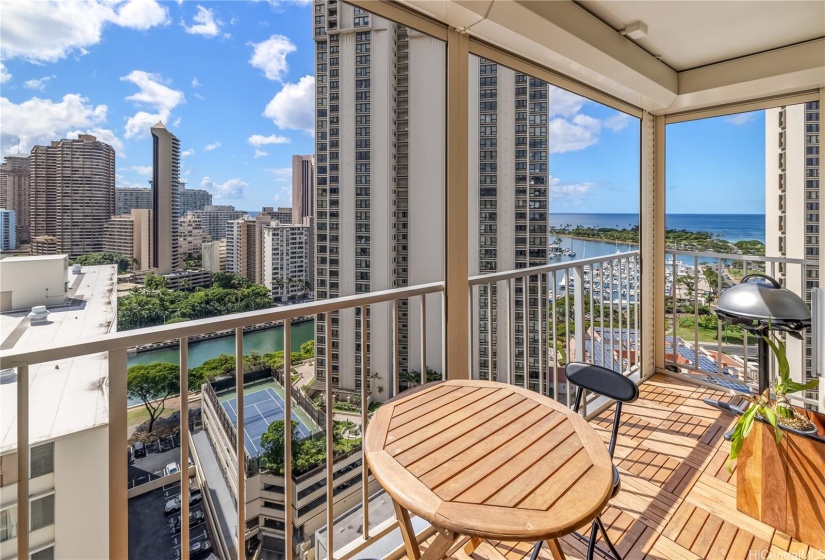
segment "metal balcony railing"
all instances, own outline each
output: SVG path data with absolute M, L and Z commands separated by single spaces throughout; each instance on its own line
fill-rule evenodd
M 775 278 L 786 288 L 799 295 L 810 304 L 811 289 L 818 284 L 818 279 L 811 277 L 809 271 L 818 269 L 818 262 L 814 260 L 673 250 L 667 250 L 666 255 L 666 314 L 669 326 L 663 330 L 666 368 L 695 381 L 706 382 L 738 391 L 756 390 L 759 365 L 756 336 L 718 320 L 713 310 L 716 301 L 722 292 L 748 274 L 761 273 Z M 811 336 L 803 341 L 788 344 L 788 355 L 792 370 L 801 380 L 811 368 L 811 347 L 814 343 Z M 819 410 L 817 391 L 788 395 L 796 404 Z M 773 356 L 772 371 L 777 371 L 778 364 Z

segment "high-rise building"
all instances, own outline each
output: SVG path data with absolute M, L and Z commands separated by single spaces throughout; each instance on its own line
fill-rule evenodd
M 446 65 L 444 43 L 344 3 L 331 0 L 314 4 L 321 15 L 316 17 L 316 120 L 315 277 L 317 300 L 444 280 L 445 107 L 444 102 Z M 361 389 L 360 313 L 350 309 L 332 315 L 332 341 L 316 334 L 316 378 L 321 382 L 331 375 L 333 385 L 342 392 Z M 428 364 L 420 364 L 420 353 L 408 351 L 420 345 L 419 313 L 407 313 L 408 301 L 398 303 L 399 374 L 426 367 L 441 371 L 440 301 L 430 301 L 427 317 Z M 390 305 L 374 305 L 369 310 L 368 320 L 370 389 L 373 398 L 386 399 L 393 391 L 393 315 Z M 324 333 L 329 314 L 317 317 L 317 333 Z M 331 343 L 331 361 L 327 364 L 326 351 Z
M 253 218 L 246 216 L 239 219 L 228 222 L 226 233 L 226 262 L 227 270 L 243 276 L 253 282 L 258 284 L 256 269 L 260 270 L 259 258 L 260 248 L 257 235 L 260 228 Z
M 103 244 L 103 229 L 115 210 L 115 150 L 109 145 L 99 141 L 92 135 L 81 135 L 76 139 L 66 139 L 51 142 L 50 146 L 35 146 L 32 150 L 30 161 L 31 237 L 55 237 L 55 251 L 73 256 L 101 251 Z M 51 245 L 37 244 L 42 249 Z
M 115 215 L 108 221 L 104 230 L 104 251 L 123 255 L 134 259 L 136 270 L 147 270 L 151 268 L 151 237 L 152 211 L 148 209 L 133 209 L 129 214 Z
M 190 254 L 194 256 L 201 255 L 202 245 L 211 240 L 206 232 L 200 219 L 191 213 L 183 216 L 178 219 L 178 237 L 179 249 L 182 259 Z
M 213 241 L 226 238 L 227 224 L 231 221 L 240 219 L 247 213 L 243 211 L 237 210 L 232 205 L 218 205 L 214 206 L 207 206 L 201 210 L 197 210 L 190 212 L 196 217 L 200 219 L 204 229 Z
M 276 210 L 274 207 L 263 207 L 257 216 L 273 221 L 277 221 L 282 224 L 289 224 L 296 223 L 300 224 L 302 222 L 293 222 L 293 208 L 278 207 Z
M 208 206 L 212 206 L 212 194 L 205 190 L 201 189 L 193 189 L 185 188 L 185 183 L 181 181 L 180 196 L 180 215 L 183 216 L 190 212 L 197 210 L 201 210 Z
M 314 196 L 315 192 L 314 183 L 314 155 L 292 155 L 292 211 L 293 215 L 291 223 L 296 224 L 302 224 L 305 217 L 314 217 Z
M 548 83 L 474 56 L 470 65 L 470 107 L 479 107 L 470 116 L 470 133 L 471 142 L 469 175 L 470 193 L 468 202 L 470 210 L 469 246 L 478 248 L 470 252 L 470 274 L 475 275 L 544 265 L 548 263 L 547 244 L 549 196 L 548 187 Z M 513 293 L 501 287 L 483 285 L 474 296 L 474 369 L 481 378 L 524 384 L 524 376 L 527 371 L 530 389 L 538 390 L 546 344 L 539 343 L 539 317 L 543 315 L 545 282 L 537 275 L 532 277 L 525 288 L 521 279 L 515 281 Z M 525 361 L 524 331 L 517 328 L 514 341 L 513 376 L 508 377 L 511 366 L 507 352 L 510 334 L 509 327 L 499 329 L 498 324 L 510 325 L 497 314 L 512 310 L 510 298 L 515 299 L 515 325 L 524 325 L 524 304 L 527 300 L 529 353 Z
M 201 252 L 202 258 L 202 268 L 211 272 L 223 272 L 227 271 L 226 260 L 226 239 L 221 239 L 202 244 Z
M 0 208 L 14 211 L 16 219 L 16 238 L 18 243 L 27 243 L 31 240 L 30 211 L 31 202 L 30 195 L 30 181 L 29 156 L 19 155 L 11 155 L 6 157 L 4 162 L 0 166 Z
M 151 128 L 153 143 L 153 167 L 152 190 L 153 201 L 152 226 L 152 267 L 158 274 L 168 274 L 175 270 L 180 269 L 182 264 L 178 249 L 178 218 L 180 214 L 180 142 L 160 121 Z
M 271 292 L 273 299 L 286 301 L 290 296 L 304 294 L 311 291 L 309 272 L 309 261 L 311 257 L 309 250 L 309 238 L 310 228 L 306 226 L 293 224 L 282 224 L 275 222 L 270 225 L 263 226 L 262 231 L 263 242 L 262 255 L 262 282 Z
M 819 174 L 821 126 L 819 103 L 817 101 L 765 110 L 766 173 L 766 255 L 797 259 L 818 260 L 820 228 Z M 787 287 L 795 291 L 804 286 L 805 292 L 802 296 L 810 303 L 811 289 L 819 286 L 819 266 L 813 263 L 803 268 L 794 264 L 778 263 L 775 272 L 777 279 Z M 811 360 L 811 337 L 808 331 L 802 341 L 788 336 L 785 341 L 791 371 L 800 382 L 812 375 Z
M 0 208 L 0 250 L 13 250 L 17 248 L 16 233 L 16 211 Z
M 119 215 L 129 214 L 132 209 L 151 209 L 153 204 L 152 191 L 151 187 L 146 188 L 126 187 L 116 187 L 116 214 Z

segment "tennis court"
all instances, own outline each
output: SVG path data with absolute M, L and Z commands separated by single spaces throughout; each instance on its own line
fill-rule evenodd
M 260 442 L 261 437 L 267 430 L 269 425 L 273 422 L 284 419 L 284 400 L 271 386 L 258 391 L 250 393 L 244 392 L 244 429 L 246 450 L 251 457 L 259 457 L 263 451 Z M 237 398 L 232 398 L 220 402 L 232 422 L 237 428 Z M 294 421 L 298 422 L 298 429 L 302 438 L 310 435 L 310 429 L 293 411 L 292 416 Z

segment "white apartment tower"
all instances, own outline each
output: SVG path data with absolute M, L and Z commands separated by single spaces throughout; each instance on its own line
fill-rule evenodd
M 227 233 L 227 225 L 230 221 L 237 220 L 243 217 L 246 213 L 236 209 L 230 205 L 219 205 L 215 206 L 206 206 L 201 210 L 197 210 L 190 212 L 195 216 L 200 219 L 206 233 L 214 240 L 226 238 Z
M 180 143 L 177 137 L 167 130 L 168 129 L 160 122 L 151 128 L 153 144 L 152 207 L 152 267 L 157 274 L 168 274 L 181 267 L 178 248 L 178 218 L 180 214 Z
M 190 213 L 178 218 L 178 248 L 182 259 L 190 254 L 194 256 L 201 255 L 203 244 L 211 241 L 211 239 L 204 229 L 202 222 L 198 217 Z
M 469 175 L 470 192 L 468 201 L 470 213 L 469 245 L 478 249 L 470 252 L 470 274 L 475 275 L 544 265 L 548 263 L 547 242 L 549 198 L 548 185 L 548 83 L 474 56 L 470 65 L 470 135 L 471 141 Z M 484 379 L 507 381 L 523 386 L 526 370 L 530 389 L 537 390 L 546 355 L 546 335 L 539 326 L 545 314 L 546 303 L 543 297 L 546 279 L 537 274 L 529 280 L 526 295 L 522 280 L 515 280 L 512 294 L 500 284 L 491 288 L 483 284 L 474 297 L 474 328 L 473 369 Z M 508 350 L 510 331 L 497 326 L 510 324 L 498 312 L 506 313 L 511 309 L 508 300 L 515 297 L 514 357 Z M 528 357 L 524 356 L 524 306 L 527 299 Z
M 247 216 L 228 222 L 226 228 L 226 262 L 227 270 L 245 277 L 254 283 L 258 283 L 256 270 L 259 270 L 259 255 L 258 232 L 259 228 L 255 219 Z
M 151 268 L 151 237 L 152 211 L 148 209 L 133 209 L 130 213 L 113 216 L 107 223 L 104 229 L 103 246 L 103 251 L 119 254 L 133 259 L 136 270 L 147 270 Z
M 294 224 L 281 224 L 276 222 L 262 227 L 263 246 L 262 251 L 262 269 L 263 277 L 262 282 L 271 292 L 273 299 L 285 301 L 291 296 L 299 295 L 311 291 L 309 271 L 310 247 L 309 241 L 310 227 Z
M 819 209 L 821 124 L 819 103 L 817 101 L 765 110 L 766 171 L 766 255 L 817 261 L 819 257 L 820 213 Z M 803 285 L 805 290 L 803 296 L 810 304 L 810 290 L 819 286 L 819 267 L 815 264 L 806 266 L 804 272 L 800 266 L 779 263 L 776 270 L 777 279 L 790 289 L 798 293 Z M 805 378 L 811 375 L 811 337 L 808 331 L 804 341 L 786 336 L 788 358 L 792 372 L 805 372 Z
M 314 216 L 314 155 L 292 155 L 292 209 L 293 215 L 291 223 L 296 224 L 302 224 L 304 218 Z
M 153 205 L 153 195 L 152 188 L 116 187 L 116 215 L 129 214 L 132 209 L 151 209 Z
M 103 228 L 115 211 L 115 149 L 91 135 L 81 135 L 76 139 L 66 139 L 51 142 L 50 146 L 34 146 L 29 162 L 30 167 L 31 229 L 32 238 L 49 239 L 49 243 L 33 244 L 33 251 L 35 246 L 74 256 L 101 251 L 103 243 Z
M 317 300 L 444 280 L 445 90 L 445 48 L 442 42 L 336 0 L 321 0 L 314 4 L 314 35 L 316 42 L 316 192 L 315 204 L 316 250 L 315 284 Z M 316 378 L 322 383 L 331 374 L 333 386 L 343 391 L 361 390 L 360 344 L 361 311 L 349 310 L 332 314 L 332 341 L 325 340 L 326 317 L 320 314 L 316 321 Z M 372 305 L 367 319 L 370 339 L 369 372 L 374 379 L 369 390 L 374 398 L 385 399 L 393 393 L 393 330 L 391 305 Z M 418 352 L 420 327 L 417 309 L 408 314 L 406 301 L 398 307 L 398 373 L 422 369 Z M 430 298 L 427 316 L 428 367 L 441 372 L 441 302 Z M 333 347 L 329 363 L 324 357 L 330 341 Z
M 0 166 L 0 207 L 14 212 L 16 217 L 16 230 L 15 235 L 18 243 L 27 243 L 31 239 L 30 216 L 30 208 L 31 204 L 30 193 L 29 156 L 19 155 L 6 156 L 5 160 Z

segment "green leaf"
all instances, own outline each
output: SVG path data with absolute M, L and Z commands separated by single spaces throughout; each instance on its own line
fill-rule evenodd
M 780 382 L 783 383 L 787 383 L 790 378 L 790 368 L 786 353 L 786 349 L 784 343 L 778 340 L 774 341 L 770 336 L 761 335 L 764 340 L 770 345 L 777 358 L 779 366 Z
M 801 384 L 791 380 L 789 380 L 785 383 L 787 388 L 786 394 L 797 392 L 805 390 L 812 390 L 816 388 L 819 384 L 819 380 L 815 379 L 805 384 Z
M 776 413 L 772 409 L 768 407 L 763 407 L 762 414 L 773 427 L 775 432 L 775 439 L 777 444 L 780 443 L 782 436 L 782 431 L 777 425 L 777 418 Z

